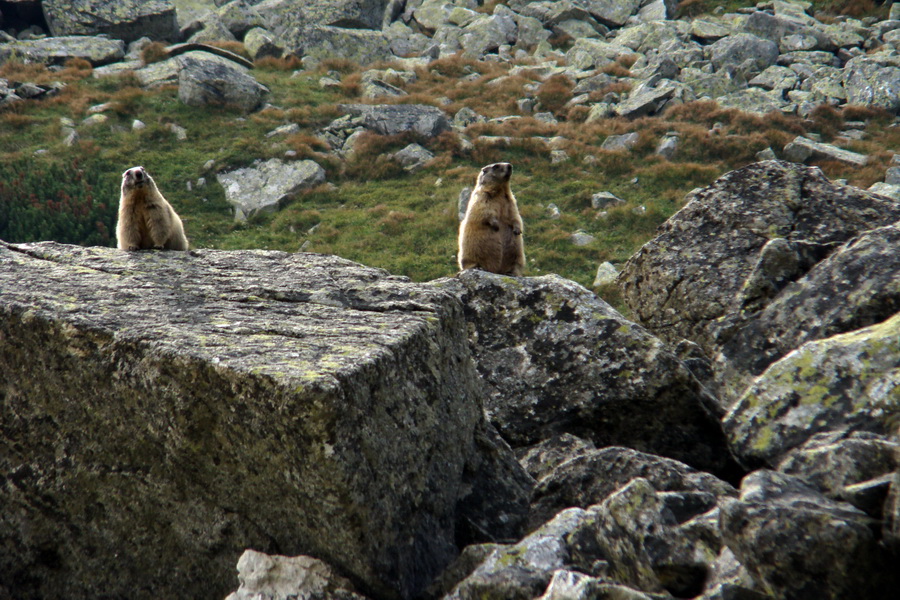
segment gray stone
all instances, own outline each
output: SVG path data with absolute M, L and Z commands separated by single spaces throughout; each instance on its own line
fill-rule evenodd
M 743 65 L 747 60 L 752 65 L 751 69 L 757 73 L 761 72 L 776 62 L 779 54 L 778 46 L 773 42 L 748 33 L 740 33 L 719 40 L 709 46 L 710 60 L 717 70 L 727 68 L 736 68 Z
M 123 74 L 136 71 L 144 66 L 143 62 L 139 60 L 134 61 L 128 61 L 118 62 L 94 68 L 91 74 L 94 78 L 101 78 L 113 76 L 119 76 Z
M 781 111 L 788 104 L 782 97 L 780 91 L 767 92 L 758 88 L 748 88 L 741 90 L 735 91 L 723 96 L 716 98 L 716 102 L 723 108 L 734 108 L 741 111 L 762 116 L 775 111 Z
M 187 43 L 210 44 L 216 42 L 232 42 L 237 41 L 236 37 L 220 19 L 214 15 L 211 15 L 202 22 L 202 27 L 187 39 Z
M 219 7 L 215 14 L 229 32 L 238 40 L 242 40 L 247 32 L 254 28 L 264 28 L 266 25 L 266 21 L 253 5 L 257 3 L 252 0 L 233 0 Z
M 533 492 L 529 526 L 536 527 L 567 507 L 588 508 L 592 505 L 602 503 L 611 495 L 637 478 L 644 478 L 659 492 L 708 492 L 714 506 L 716 497 L 726 495 L 736 495 L 734 488 L 725 482 L 709 474 L 692 468 L 678 461 L 615 446 L 598 449 L 577 446 L 568 450 L 564 460 L 557 462 L 544 460 L 535 474 L 537 485 Z M 713 507 L 707 504 L 701 513 Z
M 301 130 L 298 124 L 294 123 L 284 125 L 280 126 L 273 130 L 266 133 L 266 137 L 270 138 L 278 136 L 285 136 L 300 133 Z
M 624 25 L 629 17 L 636 14 L 642 4 L 641 0 L 585 0 L 581 4 L 592 16 L 605 25 L 616 27 L 620 27 Z
M 748 276 L 740 295 L 744 312 L 754 312 L 753 317 L 719 336 L 719 353 L 716 359 L 723 385 L 739 395 L 751 381 L 775 361 L 807 342 L 845 333 L 883 321 L 897 312 L 900 307 L 900 262 L 893 251 L 900 238 L 900 231 L 893 225 L 865 232 L 852 242 L 836 250 L 834 243 L 818 244 L 801 241 L 790 243 L 771 240 L 760 252 L 758 261 Z M 886 223 L 900 218 L 900 203 L 873 196 L 881 207 L 882 215 L 859 213 L 859 205 L 851 211 L 861 219 L 878 219 Z M 766 252 L 776 245 L 782 248 L 781 252 Z M 760 295 L 768 300 L 753 302 Z M 770 289 L 764 292 L 763 280 Z
M 710 357 L 719 352 L 718 332 L 739 316 L 742 309 L 741 291 L 757 265 L 761 250 L 770 239 L 778 237 L 811 245 L 844 242 L 868 229 L 885 225 L 900 218 L 900 209 L 896 202 L 852 188 L 832 184 L 816 169 L 781 161 L 765 161 L 730 172 L 708 187 L 695 193 L 689 203 L 660 227 L 658 235 L 625 263 L 619 280 L 624 299 L 638 320 L 655 333 L 675 343 L 684 338 L 696 341 Z M 802 276 L 803 270 L 793 276 Z
M 599 192 L 592 194 L 591 201 L 591 207 L 595 209 L 602 209 L 613 205 L 624 204 L 625 200 L 621 199 L 610 192 L 606 191 L 602 192 Z
M 841 432 L 830 432 L 812 436 L 808 441 L 791 452 L 778 464 L 778 471 L 799 477 L 812 486 L 829 497 L 854 503 L 854 499 L 848 489 L 856 485 L 883 477 L 897 470 L 900 447 L 900 441 L 893 441 L 885 437 L 865 432 L 854 432 L 847 436 Z M 880 511 L 872 517 L 882 518 Z
M 114 2 L 107 0 L 42 0 L 41 5 L 52 36 L 56 37 L 81 35 L 88 36 L 103 34 L 115 39 L 130 42 L 146 36 L 156 40 L 178 41 L 179 33 L 175 8 L 170 0 L 119 0 Z
M 666 456 L 715 473 L 727 471 L 731 466 L 717 419 L 707 412 L 716 404 L 671 350 L 640 327 L 628 321 L 589 290 L 557 276 L 510 278 L 470 269 L 453 278 L 433 282 L 463 300 L 470 325 L 470 339 L 478 367 L 489 389 L 486 411 L 504 438 L 514 447 L 532 445 L 554 435 L 569 432 L 602 446 L 621 445 Z M 544 306 L 542 298 L 551 302 L 536 315 L 533 306 Z
M 218 104 L 236 107 L 245 112 L 252 112 L 262 107 L 268 96 L 269 90 L 254 79 L 246 70 L 237 64 L 198 52 L 192 52 L 179 57 L 181 68 L 178 74 L 178 96 L 180 101 L 189 106 L 202 106 L 208 104 Z
M 630 49 L 624 46 L 599 40 L 587 38 L 581 38 L 576 41 L 566 54 L 566 63 L 569 67 L 580 70 L 598 69 L 611 63 L 619 57 L 632 53 Z
M 226 200 L 235 207 L 235 220 L 243 220 L 261 211 L 271 211 L 276 209 L 284 202 L 303 189 L 308 189 L 325 181 L 325 170 L 311 160 L 285 163 L 277 159 L 271 159 L 253 167 L 240 169 L 215 175 L 218 181 L 225 191 Z
M 259 27 L 255 27 L 247 31 L 243 39 L 244 46 L 251 58 L 255 60 L 267 57 L 279 58 L 283 56 L 285 50 L 278 43 L 274 34 L 263 28 Z
M 894 166 L 888 168 L 885 173 L 884 183 L 892 185 L 900 185 L 900 167 Z
M 733 451 L 745 465 L 774 465 L 792 449 L 807 441 L 813 434 L 825 431 L 861 430 L 881 434 L 888 433 L 900 417 L 900 400 L 896 380 L 900 367 L 900 314 L 880 324 L 824 339 L 809 342 L 771 366 L 754 381 L 723 420 Z
M 534 598 L 541 594 L 549 583 L 554 571 L 564 566 L 570 556 L 566 537 L 573 532 L 585 517 L 585 511 L 577 508 L 571 508 L 559 513 L 554 519 L 515 544 L 497 548 L 468 576 L 459 583 L 450 594 L 443 597 L 447 600 L 476 600 L 480 598 Z
M 362 29 L 351 29 L 333 26 L 306 25 L 292 27 L 276 32 L 278 43 L 285 48 L 285 52 L 318 60 L 324 60 L 337 58 L 344 59 L 363 65 L 393 59 L 386 35 L 381 32 Z
M 174 598 L 224 597 L 230 588 L 235 559 L 244 549 L 328 557 L 331 565 L 379 598 L 415 598 L 456 554 L 456 532 L 489 503 L 499 464 L 515 465 L 509 449 L 491 444 L 481 408 L 482 388 L 472 364 L 461 304 L 445 292 L 332 256 L 264 251 L 123 252 L 112 248 L 67 246 L 53 243 L 0 245 L 0 332 L 1 473 L 8 484 L 0 487 L 0 540 L 18 552 L 0 554 L 1 585 L 16 581 L 16 598 L 81 599 L 101 596 Z M 527 499 L 528 490 L 504 490 L 495 497 Z M 485 512 L 510 523 L 522 518 L 498 510 Z M 508 525 L 498 535 L 518 536 Z
M 225 599 L 228 600 L 294 600 L 300 598 L 322 598 L 326 597 L 344 600 L 364 600 L 363 596 L 355 593 L 355 589 L 350 581 L 336 574 L 332 568 L 320 560 L 307 556 L 290 557 L 266 554 L 248 549 L 241 556 L 237 564 L 239 588 Z
M 615 111 L 618 115 L 627 118 L 634 118 L 658 114 L 667 106 L 672 103 L 673 98 L 678 94 L 680 85 L 668 80 L 663 80 L 653 86 L 644 84 L 638 86 L 630 92 L 627 98 L 616 106 Z
M 464 187 L 460 192 L 458 199 L 458 220 L 461 221 L 464 219 L 467 209 L 469 200 L 471 195 L 472 189 L 471 187 Z
M 668 159 L 672 159 L 678 150 L 680 139 L 678 136 L 668 135 L 661 139 L 654 152 L 658 155 Z
M 624 134 L 607 136 L 601 146 L 602 149 L 612 151 L 625 151 L 629 150 L 635 146 L 639 139 L 639 134 L 635 132 Z
M 395 21 L 388 27 L 383 30 L 389 45 L 390 51 L 395 55 L 400 57 L 417 56 L 422 54 L 431 47 L 433 43 L 430 38 L 421 33 L 417 32 L 401 21 Z
M 411 132 L 427 138 L 434 137 L 451 128 L 450 123 L 443 111 L 438 108 L 427 105 L 384 105 L 340 104 L 339 109 L 345 114 L 359 118 L 362 126 L 369 130 L 382 135 L 395 135 L 401 133 Z
M 570 240 L 574 246 L 580 247 L 587 246 L 596 241 L 595 237 L 582 231 L 577 231 L 570 236 Z
M 591 286 L 595 288 L 600 286 L 607 285 L 614 283 L 618 275 L 618 272 L 614 266 L 609 262 L 607 261 L 602 263 L 598 266 L 594 281 Z
M 725 24 L 703 18 L 698 18 L 691 21 L 691 35 L 707 42 L 713 42 L 732 34 L 732 28 Z
M 464 27 L 460 39 L 461 46 L 467 56 L 479 58 L 490 52 L 496 52 L 500 46 L 507 44 L 514 44 L 516 40 L 517 24 L 511 15 L 495 14 L 488 16 L 481 16 L 470 24 Z
M 333 27 L 351 30 L 381 30 L 389 0 L 331 0 L 324 2 L 308 3 L 303 5 L 303 10 L 299 10 L 295 0 L 267 0 L 263 2 L 252 1 L 258 13 L 268 22 L 268 28 L 278 33 L 290 29 L 301 29 L 308 26 L 320 26 Z
M 14 58 L 26 62 L 33 62 L 53 65 L 61 64 L 70 59 L 77 58 L 86 60 L 94 66 L 104 65 L 122 60 L 125 52 L 125 43 L 120 40 L 113 40 L 103 37 L 71 36 L 64 36 L 38 40 L 18 41 L 0 45 L 0 63 Z
M 743 25 L 744 31 L 759 37 L 776 43 L 782 52 L 797 50 L 820 50 L 832 52 L 837 48 L 832 40 L 821 28 L 809 26 L 813 24 L 818 25 L 816 21 L 809 19 L 801 21 L 776 15 L 772 15 L 762 11 L 755 11 L 747 17 Z M 792 42 L 796 42 L 799 37 L 812 41 L 803 43 L 809 47 L 799 48 L 791 48 Z
M 664 46 L 671 50 L 682 47 L 689 42 L 690 30 L 690 24 L 684 21 L 651 21 L 620 29 L 616 33 L 614 43 L 628 48 L 641 54 L 654 53 Z
M 794 140 L 786 145 L 783 150 L 784 158 L 793 162 L 802 163 L 812 158 L 840 161 L 858 167 L 865 166 L 868 161 L 868 157 L 864 155 L 837 147 L 833 145 L 811 140 L 802 136 L 797 136 Z
M 758 471 L 746 477 L 742 483 L 740 499 L 724 499 L 721 510 L 720 525 L 725 542 L 761 589 L 784 598 L 852 598 L 876 600 L 890 597 L 897 588 L 897 570 L 890 566 L 895 559 L 878 542 L 872 530 L 872 519 L 848 504 L 832 501 L 792 477 L 769 471 Z
M 900 201 L 900 184 L 891 184 L 883 182 L 876 182 L 866 190 L 872 193 L 892 198 L 896 200 Z
M 637 477 L 611 495 L 601 505 L 592 507 L 568 538 L 571 548 L 571 562 L 582 571 L 592 571 L 599 556 L 608 564 L 604 570 L 608 579 L 646 592 L 662 594 L 669 593 L 678 598 L 694 597 L 702 590 L 707 574 L 718 555 L 721 542 L 714 513 L 705 515 L 716 507 L 716 496 L 706 492 L 659 492 L 648 479 Z
M 883 53 L 871 56 L 864 56 L 851 59 L 845 66 L 843 73 L 848 102 L 854 104 L 860 104 L 884 109 L 894 113 L 900 112 L 900 58 L 893 54 L 887 57 Z
M 395 98 L 408 95 L 406 91 L 398 87 L 381 80 L 375 79 L 364 82 L 361 97 L 368 99 L 385 98 Z
M 762 87 L 768 90 L 790 90 L 795 88 L 798 83 L 798 78 L 795 72 L 787 67 L 772 65 L 766 69 L 761 73 L 749 81 L 749 85 Z
M 407 172 L 415 172 L 422 169 L 428 161 L 434 158 L 434 154 L 425 148 L 418 144 L 413 143 L 408 145 L 399 151 L 393 154 L 392 158 L 401 164 Z
M 705 97 L 712 99 L 724 96 L 733 92 L 739 91 L 742 87 L 737 78 L 724 71 L 709 73 L 696 68 L 682 68 L 678 78 L 680 82 L 689 87 L 698 98 Z

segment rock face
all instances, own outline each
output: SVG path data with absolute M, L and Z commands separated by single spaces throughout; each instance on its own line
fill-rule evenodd
M 103 34 L 128 42 L 147 36 L 154 40 L 177 41 L 179 33 L 174 4 L 168 0 L 42 0 L 42 7 L 52 36 L 87 35 Z
M 714 410 L 715 402 L 670 348 L 642 328 L 630 322 L 585 288 L 554 275 L 535 278 L 510 278 L 470 269 L 452 280 L 440 280 L 435 284 L 458 294 L 466 308 L 466 317 L 470 325 L 470 340 L 478 367 L 490 390 L 486 411 L 501 433 L 514 447 L 534 444 L 560 433 L 571 433 L 593 441 L 598 446 L 621 445 L 678 459 L 696 467 L 727 475 L 731 464 Z
M 382 598 L 415 597 L 456 554 L 456 523 L 489 523 L 485 511 L 506 524 L 501 536 L 513 535 L 529 490 L 514 483 L 528 480 L 503 445 L 493 445 L 482 416 L 481 385 L 470 358 L 461 306 L 447 293 L 332 257 L 274 252 L 126 252 L 46 243 L 15 246 L 3 243 L 0 254 L 0 505 L 0 585 L 18 598 L 92 598 L 102 595 L 141 598 L 222 598 L 232 586 L 233 565 L 244 548 L 321 557 L 366 593 Z M 519 505 L 518 514 L 490 510 L 491 498 L 502 495 L 505 507 Z
M 830 183 L 818 169 L 777 161 L 764 161 L 729 173 L 697 193 L 685 207 L 660 227 L 659 234 L 624 265 L 620 278 L 625 301 L 646 327 L 671 342 L 685 337 L 699 343 L 711 357 L 720 347 L 719 335 L 747 317 L 741 311 L 762 308 L 789 283 L 805 274 L 813 265 L 844 242 L 865 231 L 900 220 L 900 204 L 890 199 Z
M 113 40 L 101 37 L 75 36 L 64 36 L 37 40 L 30 40 L 13 42 L 6 44 L 0 44 L 0 63 L 12 58 L 19 58 L 25 61 L 42 63 L 50 65 L 63 63 L 67 60 L 73 58 L 80 58 L 88 61 L 94 66 L 110 64 L 123 59 L 125 54 L 125 43 L 120 40 Z
M 772 366 L 754 381 L 723 421 L 733 449 L 748 465 L 774 465 L 790 451 L 820 431 L 848 431 L 861 430 L 879 434 L 891 434 L 900 422 L 900 313 L 884 322 L 870 327 L 805 344 Z
M 773 597 L 786 598 L 889 598 L 896 590 L 898 575 L 889 554 L 873 532 L 871 518 L 850 505 L 831 501 L 793 477 L 769 471 L 759 471 L 748 476 L 742 484 L 740 499 L 728 499 L 723 504 L 720 519 L 721 529 L 726 543 L 764 591 Z

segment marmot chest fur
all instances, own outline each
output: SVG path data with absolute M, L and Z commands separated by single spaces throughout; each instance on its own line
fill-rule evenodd
M 523 275 L 525 262 L 523 238 L 523 224 L 516 201 L 509 184 L 513 166 L 509 163 L 495 163 L 482 168 L 477 179 L 477 184 L 471 195 L 464 219 L 460 225 L 458 241 L 459 250 L 458 261 L 461 269 L 478 268 L 495 273 L 519 276 Z
M 159 191 L 155 182 L 142 166 L 127 169 L 123 174 L 116 232 L 118 248 L 124 250 L 159 249 L 188 250 L 188 241 L 184 232 L 182 221 Z

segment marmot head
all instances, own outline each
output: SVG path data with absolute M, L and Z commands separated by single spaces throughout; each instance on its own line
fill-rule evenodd
M 481 168 L 477 181 L 477 185 L 482 188 L 495 188 L 507 184 L 510 180 L 513 168 L 510 163 L 495 163 Z
M 142 166 L 138 166 L 126 170 L 123 174 L 122 190 L 127 191 L 153 185 L 153 180 Z

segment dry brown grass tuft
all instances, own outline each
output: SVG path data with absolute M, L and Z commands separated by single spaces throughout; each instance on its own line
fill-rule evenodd
M 302 68 L 302 62 L 300 58 L 292 54 L 281 58 L 269 57 L 258 58 L 254 63 L 255 68 L 282 71 L 294 71 Z
M 148 97 L 148 92 L 138 87 L 128 85 L 120 89 L 112 94 L 109 101 L 113 110 L 117 113 L 123 116 L 127 116 L 135 114 L 138 112 L 141 101 Z
M 362 74 L 359 72 L 353 72 L 342 77 L 340 84 L 340 89 L 344 96 L 351 98 L 355 98 L 359 96 L 361 92 L 361 82 Z
M 540 105 L 541 110 L 553 112 L 555 114 L 560 113 L 565 106 L 566 102 L 572 97 L 573 82 L 567 77 L 563 75 L 554 75 L 546 80 L 538 89 L 536 96 Z
M 331 58 L 323 60 L 320 66 L 320 71 L 325 72 L 333 70 L 345 75 L 351 73 L 355 72 L 360 70 L 360 66 L 356 63 L 348 59 L 338 58 Z
M 141 59 L 145 64 L 149 64 L 159 62 L 168 58 L 168 53 L 165 45 L 160 42 L 153 42 L 147 45 L 141 52 Z

